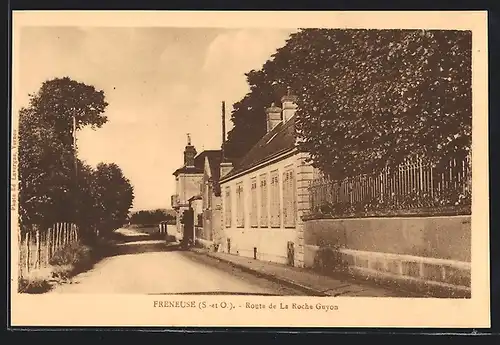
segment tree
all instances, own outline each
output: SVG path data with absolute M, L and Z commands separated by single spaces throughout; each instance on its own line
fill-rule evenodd
M 101 220 L 100 217 L 100 211 L 97 199 L 97 187 L 95 175 L 97 170 L 78 159 L 78 194 L 76 198 L 77 203 L 76 203 L 78 218 L 78 224 L 81 231 L 80 236 L 85 240 L 92 239 Z
M 20 204 L 21 224 L 28 224 L 36 223 L 43 224 L 52 222 L 58 219 L 65 221 L 61 216 L 70 214 L 65 210 L 72 185 L 71 170 L 72 155 L 69 148 L 64 146 L 57 138 L 57 133 L 46 123 L 38 121 L 36 112 L 31 108 L 20 110 L 19 123 L 20 138 L 19 143 Z
M 132 213 L 130 219 L 130 223 L 133 224 L 147 225 L 158 224 L 163 221 L 174 221 L 175 217 L 167 213 L 166 210 L 160 209 L 154 210 L 143 210 Z
M 20 178 L 20 202 L 21 224 L 41 223 L 48 224 L 55 221 L 70 221 L 75 219 L 72 210 L 77 206 L 70 202 L 77 199 L 75 194 L 78 190 L 76 183 L 75 161 L 77 154 L 77 149 L 73 144 L 73 118 L 75 118 L 77 130 L 87 126 L 99 129 L 107 120 L 103 113 L 108 104 L 104 101 L 104 91 L 97 91 L 94 87 L 64 77 L 50 80 L 43 83 L 39 91 L 35 94 L 30 96 L 30 101 L 27 107 L 20 110 L 19 121 L 20 140 L 19 144 Z
M 289 68 L 291 61 L 295 58 L 292 54 L 289 48 L 297 34 L 292 34 L 288 40 L 286 45 L 278 49 L 263 66 L 260 70 L 252 70 L 245 74 L 250 88 L 250 92 L 244 96 L 244 98 L 233 104 L 233 110 L 231 116 L 233 127 L 228 133 L 228 139 L 225 145 L 225 153 L 227 158 L 236 163 L 241 158 L 265 135 L 267 126 L 265 109 L 271 106 L 272 102 L 280 106 L 282 96 L 284 96 L 289 88 L 293 90 L 300 88 L 300 81 L 293 77 L 293 72 Z
M 105 100 L 104 92 L 101 90 L 96 90 L 94 86 L 73 80 L 68 77 L 57 78 L 44 82 L 37 94 L 31 96 L 30 106 L 36 110 L 39 120 L 46 123 L 53 128 L 64 144 L 72 145 L 73 125 L 73 118 L 75 118 L 76 128 L 78 130 L 90 125 L 93 129 L 102 127 L 107 121 L 107 117 L 103 114 L 108 104 Z
M 257 98 L 265 98 L 258 93 L 266 92 L 274 98 L 278 94 L 268 90 L 270 85 L 289 86 L 294 94 L 298 95 L 297 129 L 299 136 L 299 149 L 309 153 L 313 164 L 335 179 L 366 172 L 372 172 L 387 166 L 395 166 L 410 155 L 424 155 L 436 163 L 444 156 L 463 156 L 469 153 L 471 144 L 472 119 L 471 100 L 471 31 L 465 31 L 305 29 L 291 35 L 285 46 L 281 48 L 265 63 L 260 71 L 251 71 L 256 80 L 250 81 L 251 91 L 240 104 L 262 107 Z M 258 121 L 250 115 L 243 115 L 243 107 L 238 107 L 236 115 L 245 125 L 239 124 L 235 118 L 233 132 L 241 136 L 247 126 L 262 126 L 263 110 Z M 251 137 L 248 142 L 256 141 Z
M 295 61 L 292 69 L 300 73 L 295 76 L 303 82 L 299 103 L 298 129 L 302 136 L 301 149 L 310 153 L 314 164 L 331 176 L 339 179 L 349 175 L 379 170 L 387 165 L 396 166 L 406 157 L 413 155 L 423 155 L 438 163 L 444 156 L 464 156 L 469 152 L 471 143 L 472 116 L 471 87 L 471 33 L 466 31 L 380 30 L 314 30 L 306 32 L 297 39 L 291 50 L 304 52 L 304 59 Z
M 109 164 L 99 163 L 93 175 L 95 208 L 100 231 L 105 234 L 110 232 L 120 227 L 127 221 L 128 217 L 129 211 L 133 203 L 134 198 L 133 187 L 128 179 L 124 176 L 122 171 L 119 166 L 113 163 Z

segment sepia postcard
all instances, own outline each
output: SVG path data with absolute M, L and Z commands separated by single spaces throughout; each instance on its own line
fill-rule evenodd
M 14 11 L 12 32 L 11 243 L 11 326 L 126 326 L 166 328 L 180 326 L 229 327 L 399 327 L 490 328 L 487 16 L 486 12 L 423 12 L 151 11 Z

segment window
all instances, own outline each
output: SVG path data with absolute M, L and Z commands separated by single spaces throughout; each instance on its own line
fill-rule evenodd
M 225 212 L 225 223 L 226 227 L 231 227 L 231 216 L 232 218 L 231 211 L 231 198 L 230 187 L 226 187 L 225 194 L 224 202 Z
M 260 227 L 267 227 L 269 226 L 268 221 L 268 196 L 267 179 L 267 175 L 263 173 L 260 177 Z
M 258 210 L 257 189 L 257 181 L 256 177 L 255 177 L 251 179 L 251 193 L 250 195 L 251 199 L 250 224 L 251 227 L 257 227 L 258 225 L 258 216 L 257 214 Z
M 237 203 L 236 207 L 237 207 L 236 213 L 237 211 L 237 227 L 241 228 L 244 227 L 244 201 L 243 196 L 244 198 L 243 191 L 243 186 L 241 182 L 237 184 L 236 191 L 237 199 Z
M 283 174 L 283 221 L 285 227 L 295 227 L 296 213 L 296 209 L 295 183 L 295 179 L 293 169 L 287 169 Z
M 280 222 L 280 197 L 279 192 L 280 194 L 279 183 L 279 175 L 277 170 L 271 172 L 271 176 L 270 199 L 270 206 L 271 220 L 270 218 L 271 227 L 280 227 L 281 223 Z

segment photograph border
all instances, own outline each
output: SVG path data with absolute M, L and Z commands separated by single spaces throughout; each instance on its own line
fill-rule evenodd
M 487 75 L 488 65 L 486 60 L 487 48 L 486 39 L 487 41 L 485 14 L 484 12 L 476 12 L 476 15 L 484 21 L 476 26 L 476 22 L 472 27 L 473 31 L 479 33 L 480 38 L 473 46 L 479 48 L 481 54 L 473 54 L 473 75 L 473 85 L 477 86 L 473 89 L 474 114 L 484 114 L 484 118 L 473 115 L 473 127 L 480 128 L 480 133 L 473 128 L 473 140 L 476 144 L 474 149 L 475 159 L 473 165 L 473 176 L 480 176 L 480 179 L 474 179 L 474 187 L 479 186 L 480 193 L 474 193 L 473 202 L 473 207 L 476 211 L 473 215 L 481 214 L 477 218 L 473 218 L 473 227 L 488 227 L 489 221 L 487 212 L 483 213 L 485 209 L 490 209 L 483 204 L 488 198 L 488 178 L 484 178 L 489 169 L 487 153 L 488 137 L 484 135 L 488 130 L 487 119 L 487 110 L 485 106 L 488 102 L 487 94 L 488 80 Z M 437 309 L 452 308 L 448 313 L 452 314 L 457 317 L 453 320 L 446 320 L 445 324 L 439 322 L 433 323 L 428 317 L 425 321 L 430 322 L 426 324 L 418 320 L 412 320 L 414 326 L 423 327 L 479 327 L 490 327 L 489 310 L 490 298 L 483 296 L 478 300 L 473 296 L 477 296 L 477 291 L 484 292 L 486 285 L 489 291 L 489 280 L 484 277 L 489 276 L 489 251 L 483 249 L 488 249 L 489 245 L 488 239 L 477 235 L 478 232 L 471 231 L 474 237 L 473 241 L 480 244 L 473 244 L 473 258 L 472 283 L 473 297 L 467 307 L 461 306 L 449 306 L 446 304 L 455 304 L 458 302 L 445 303 L 449 301 L 429 301 L 435 304 Z M 29 315 L 30 319 L 23 321 L 23 319 L 29 316 L 24 314 L 29 310 L 33 311 L 33 305 L 38 304 L 40 309 L 43 309 L 44 303 L 53 304 L 44 297 L 45 301 L 41 301 L 39 296 L 23 296 L 22 298 L 16 293 L 16 289 L 12 289 L 11 292 L 12 311 L 16 318 L 18 326 L 46 326 L 50 319 L 52 325 L 59 324 L 63 321 L 68 322 L 67 320 L 61 320 L 50 318 L 46 314 L 44 320 L 34 315 Z M 109 303 L 108 302 L 98 304 L 106 309 L 103 313 L 110 321 L 114 315 L 123 314 L 116 310 L 124 310 L 123 307 L 129 309 L 134 302 L 129 301 L 131 298 L 138 299 L 138 304 L 137 313 L 150 314 L 152 318 L 151 322 L 147 322 L 143 325 L 145 326 L 154 321 L 153 318 L 157 319 L 165 316 L 165 311 L 153 311 L 151 307 L 151 301 L 154 297 L 128 296 L 114 296 L 111 298 L 107 297 L 116 301 Z M 257 327 L 261 326 L 268 327 L 278 327 L 284 325 L 275 323 L 277 316 L 272 313 L 264 313 L 253 316 L 255 321 L 266 322 L 257 326 L 255 323 L 248 325 L 245 324 L 247 317 L 236 317 L 235 324 L 221 323 L 206 323 L 205 326 L 214 326 L 225 327 L 242 326 Z M 298 314 L 293 316 L 288 315 L 290 319 L 285 325 L 299 327 L 345 327 L 347 326 L 326 323 L 324 318 L 309 325 L 299 324 L 302 315 Z M 66 13 L 66 18 L 56 20 L 45 17 L 44 19 L 30 18 L 30 25 L 43 25 L 49 23 L 52 25 L 74 25 L 75 21 L 74 14 L 69 17 Z M 473 303 L 481 303 L 482 312 L 481 319 L 478 321 L 476 316 L 477 324 L 472 324 L 458 317 L 458 310 L 462 311 L 469 310 L 464 314 L 471 314 L 478 309 L 469 309 Z M 363 298 L 357 302 L 353 301 L 347 302 L 348 298 L 339 298 L 335 301 L 343 308 L 364 310 L 362 309 L 366 308 L 367 299 Z M 68 316 L 68 310 L 81 310 L 81 306 L 74 303 L 75 296 L 57 296 L 58 304 L 70 307 L 60 314 Z M 443 26 L 443 16 L 452 16 L 451 12 L 447 12 L 446 15 L 442 12 L 434 16 L 427 12 L 424 14 L 427 21 L 434 23 L 429 26 L 435 28 L 439 28 Z M 245 21 L 244 17 L 249 16 L 249 12 L 237 14 L 233 12 L 221 15 L 227 17 L 228 25 L 241 26 L 241 23 Z M 382 324 L 374 324 L 365 319 L 362 327 L 394 327 L 395 322 L 390 322 L 390 320 L 383 320 Z M 137 326 L 137 320 L 126 319 L 116 324 L 105 323 L 99 325 L 101 326 Z M 259 16 L 267 17 L 259 20 L 259 24 L 262 22 L 276 24 L 276 14 L 259 12 Z M 76 316 L 65 325 L 69 327 L 75 326 L 70 322 L 75 322 L 83 326 L 100 326 L 91 324 L 96 321 L 94 316 L 93 322 L 89 323 L 81 318 Z M 199 326 L 203 324 L 203 318 L 214 320 L 222 314 L 213 313 L 207 312 L 204 317 L 199 317 L 193 326 Z M 94 13 L 92 17 L 93 26 L 97 26 L 96 23 L 102 23 L 99 25 L 110 25 L 109 20 L 105 20 L 104 16 Z M 408 303 L 416 313 L 422 315 L 426 309 L 421 305 L 425 302 L 419 299 L 418 303 Z M 382 300 L 385 304 L 384 308 L 394 310 L 402 307 L 395 304 L 402 302 L 396 302 L 384 297 Z M 307 15 L 302 14 L 301 22 L 308 20 L 318 26 L 318 17 L 314 18 L 314 12 L 307 12 Z M 343 23 L 348 27 L 354 26 L 346 12 L 341 12 L 339 21 Z M 201 16 L 202 12 L 194 13 L 192 12 L 188 14 L 192 20 L 196 20 L 198 25 L 202 28 L 203 19 L 196 16 Z M 280 16 L 290 16 L 289 20 L 295 24 L 300 13 L 280 12 Z M 123 18 L 119 20 L 126 22 L 135 22 L 139 24 L 140 20 L 130 17 L 132 13 L 122 13 Z M 190 311 L 176 311 L 178 317 L 184 320 L 191 318 Z M 453 18 L 454 28 L 457 22 L 462 24 L 460 26 L 467 27 L 465 17 Z M 156 327 L 164 327 L 165 322 L 175 323 L 178 320 L 164 320 L 163 317 Z M 324 11 L 316 15 L 322 17 L 324 20 L 332 20 Z M 395 327 L 411 327 L 412 323 L 404 323 L 397 319 L 396 321 L 402 322 Z M 12 241 L 14 245 L 10 248 L 13 258 L 16 258 L 15 241 Z M 293 297 L 296 300 L 311 300 L 316 298 L 310 297 Z M 12 229 L 17 229 L 15 217 L 12 217 Z M 356 316 L 354 312 L 346 311 L 353 321 Z M 11 273 L 15 273 L 14 264 L 15 260 L 12 260 L 11 267 Z M 220 297 L 207 297 L 206 300 L 220 300 Z M 484 265 L 487 261 L 488 265 L 476 270 L 477 264 Z M 184 20 L 179 20 L 177 24 L 181 26 L 186 24 Z M 380 20 L 378 25 L 387 25 L 386 21 Z M 381 307 L 381 302 L 373 301 L 375 306 Z M 208 21 L 213 23 L 217 20 L 212 16 Z M 292 27 L 308 27 L 308 25 L 293 25 Z M 30 17 L 29 12 L 24 12 L 23 16 Z M 363 16 L 360 12 L 356 12 L 356 16 Z M 280 300 L 282 298 L 272 297 L 273 300 Z M 185 321 L 177 324 L 177 326 L 184 325 Z M 15 64 L 13 58 L 13 69 L 15 74 Z M 61 11 L 57 11 L 57 16 L 62 15 Z M 243 300 L 249 300 L 248 296 L 240 299 Z M 169 23 L 176 22 L 171 17 Z M 403 23 L 408 27 L 408 19 Z M 17 210 L 13 210 L 12 216 L 16 214 Z M 210 17 L 216 13 L 212 13 L 206 16 Z M 44 16 L 50 15 L 50 13 L 45 12 Z M 463 12 L 454 14 L 461 16 Z M 151 24 L 152 20 L 149 18 L 147 21 Z M 233 299 L 237 300 L 241 298 L 229 297 Z M 477 161 L 477 156 L 480 160 L 478 165 Z M 18 310 L 14 310 L 16 303 Z M 282 297 L 289 300 L 291 297 Z M 370 12 L 363 15 L 369 16 Z M 366 19 L 360 21 L 366 23 Z M 400 20 L 405 20 L 403 19 L 400 14 Z M 483 209 L 483 212 L 476 212 Z M 161 19 L 157 19 L 159 24 Z M 487 260 L 485 260 L 485 256 L 488 256 Z M 12 281 L 17 281 L 17 279 L 12 279 Z M 80 294 L 78 299 L 82 299 Z M 17 128 L 14 122 L 14 128 Z M 486 311 L 488 316 L 484 315 Z M 135 14 L 139 17 L 143 16 Z

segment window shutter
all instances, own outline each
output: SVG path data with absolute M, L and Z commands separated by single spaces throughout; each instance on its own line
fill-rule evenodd
M 267 180 L 267 176 L 268 175 L 264 174 L 260 176 L 261 198 L 261 203 L 260 208 L 261 206 L 260 218 L 261 216 L 260 223 L 261 227 L 268 227 L 268 193 Z
M 296 201 L 295 180 L 295 175 L 293 170 L 290 170 L 289 175 L 289 200 L 290 198 L 289 205 L 290 213 L 289 222 L 290 226 L 296 226 L 295 221 L 297 216 L 296 207 Z
M 274 171 L 271 176 L 271 183 L 272 181 L 271 190 L 272 199 L 271 202 L 271 225 L 274 227 L 280 227 L 280 203 L 279 176 L 277 171 Z
M 288 226 L 288 191 L 288 173 L 286 170 L 283 174 L 283 218 L 284 226 Z
M 255 228 L 258 224 L 258 220 L 257 215 L 258 211 L 257 194 L 257 183 L 256 178 L 253 178 L 251 182 L 251 226 Z
M 231 227 L 231 207 L 230 188 L 228 187 L 226 188 L 225 199 L 225 219 L 226 227 Z

